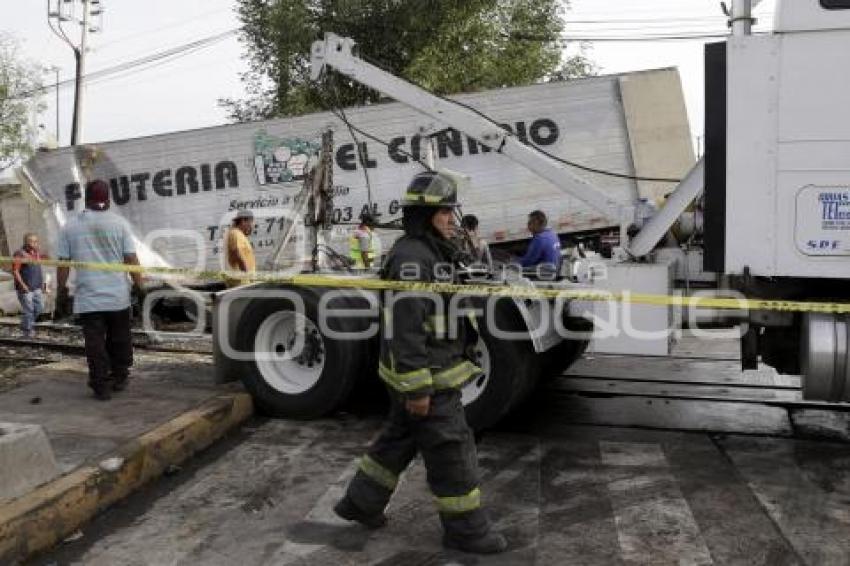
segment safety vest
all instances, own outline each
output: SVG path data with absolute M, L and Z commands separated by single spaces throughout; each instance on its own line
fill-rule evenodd
M 359 228 L 353 232 L 349 239 L 349 257 L 354 263 L 354 268 L 364 269 L 365 265 L 360 243 L 360 234 L 365 230 L 369 238 L 369 248 L 366 253 L 370 266 L 374 265 L 375 253 L 375 244 L 372 230 L 368 227 L 364 227 L 363 229 Z

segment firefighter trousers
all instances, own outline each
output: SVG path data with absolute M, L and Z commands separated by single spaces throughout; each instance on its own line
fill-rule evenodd
M 360 461 L 358 470 L 347 490 L 348 499 L 366 515 L 376 515 L 383 512 L 398 483 L 398 478 L 418 453 L 422 455 L 430 488 L 434 496 L 445 532 L 454 537 L 476 538 L 487 534 L 491 525 L 481 505 L 476 449 L 472 432 L 467 425 L 459 391 L 454 389 L 436 392 L 432 397 L 430 411 L 428 417 L 414 417 L 405 410 L 403 398 L 391 392 L 391 407 L 388 421 L 379 437 Z

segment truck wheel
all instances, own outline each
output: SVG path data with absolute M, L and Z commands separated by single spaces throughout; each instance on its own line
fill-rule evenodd
M 573 337 L 565 339 L 539 356 L 542 369 L 542 374 L 546 379 L 560 376 L 580 358 L 588 348 L 590 341 L 579 339 L 583 336 L 590 337 L 594 329 L 592 321 L 581 317 L 569 317 L 564 320 L 564 327 L 568 330 L 574 332 Z
M 270 299 L 256 301 L 245 310 L 237 332 L 240 352 L 254 352 L 253 360 L 242 362 L 242 380 L 260 410 L 272 416 L 305 419 L 321 417 L 334 410 L 349 394 L 362 366 L 360 342 L 335 340 L 321 334 L 317 321 L 318 294 L 298 289 L 305 303 L 305 313 L 296 313 L 288 301 Z M 294 346 L 303 339 L 303 347 L 294 357 L 286 354 Z M 338 320 L 333 323 L 348 331 L 345 320 Z
M 539 367 L 530 342 L 523 340 L 501 340 L 493 336 L 483 323 L 475 351 L 478 365 L 484 370 L 483 375 L 471 381 L 464 386 L 461 392 L 468 424 L 475 430 L 482 430 L 493 426 L 521 401 L 525 393 L 534 388 L 539 372 Z M 496 309 L 496 324 L 499 329 L 513 332 L 522 330 L 525 326 L 518 312 L 509 300 L 501 300 Z
M 555 378 L 562 374 L 577 361 L 584 353 L 589 345 L 589 341 L 583 340 L 575 340 L 567 339 L 540 355 L 542 368 L 542 375 L 546 378 Z

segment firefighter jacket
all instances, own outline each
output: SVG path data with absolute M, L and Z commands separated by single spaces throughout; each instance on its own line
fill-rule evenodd
M 477 338 L 474 317 L 467 316 L 463 309 L 450 309 L 452 297 L 427 291 L 412 290 L 408 291 L 388 291 L 383 295 L 379 371 L 380 377 L 395 391 L 408 398 L 422 397 L 444 389 L 459 388 L 469 380 L 481 374 L 481 370 L 470 360 L 468 355 Z M 446 257 L 434 236 L 416 237 L 405 235 L 396 242 L 389 254 L 381 274 L 383 279 L 417 282 L 453 282 L 450 258 Z M 455 320 L 449 318 L 450 313 Z

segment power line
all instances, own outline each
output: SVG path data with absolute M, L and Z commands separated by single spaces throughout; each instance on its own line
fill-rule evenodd
M 185 20 L 152 29 L 145 30 L 121 37 L 115 38 L 103 43 L 99 43 L 96 47 L 99 49 L 119 43 L 124 43 L 138 38 L 147 36 L 169 30 L 197 23 L 200 20 L 208 18 L 211 16 L 232 11 L 232 8 L 219 9 L 194 15 L 191 20 Z
M 111 75 L 151 64 L 160 64 L 174 60 L 215 44 L 233 35 L 239 30 L 237 28 L 168 49 L 148 56 L 111 66 L 95 72 L 89 76 L 93 79 L 102 79 Z
M 387 147 L 390 147 L 390 143 L 358 127 L 349 121 L 348 118 L 331 106 L 331 112 L 349 128 L 357 132 L 363 136 Z M 396 148 L 396 151 L 400 154 L 407 157 L 420 165 L 428 171 L 433 171 L 433 169 L 426 163 L 416 156 L 400 148 Z
M 111 74 L 104 76 L 96 77 L 90 82 L 95 83 L 99 83 L 120 78 L 131 71 L 136 72 L 143 72 L 172 62 L 183 57 L 190 55 L 213 45 L 229 37 L 233 33 L 227 32 L 223 37 L 217 38 L 213 41 L 205 42 L 199 45 L 194 45 L 180 51 L 161 58 L 157 57 L 149 61 L 141 61 L 136 65 L 129 66 L 123 69 L 120 69 Z
M 725 31 L 715 33 L 685 33 L 677 34 L 673 33 L 659 34 L 613 35 L 564 35 L 552 36 L 518 33 L 510 33 L 509 37 L 516 40 L 548 43 L 567 42 L 603 42 L 610 41 L 614 42 L 686 40 L 715 39 L 728 38 L 729 34 Z M 763 33 L 755 33 L 752 35 L 762 35 Z
M 568 37 L 576 34 L 603 35 L 644 34 L 657 35 L 665 34 L 678 35 L 696 33 L 729 33 L 728 26 L 710 22 L 703 24 L 673 25 L 663 22 L 655 24 L 633 24 L 589 26 L 590 25 L 575 26 L 565 25 L 558 37 Z M 760 29 L 769 29 L 769 26 L 756 26 Z M 521 29 L 509 33 L 524 33 Z M 531 32 L 524 32 L 535 34 Z
M 363 149 L 358 139 L 352 126 L 347 117 L 344 109 L 340 102 L 338 89 L 336 84 L 332 85 L 328 85 L 332 92 L 339 115 L 347 127 L 352 138 L 355 144 L 356 150 L 364 176 L 366 184 L 369 209 L 371 215 L 373 203 L 371 185 Z
M 718 23 L 727 21 L 726 16 L 708 16 L 704 17 L 682 17 L 660 18 L 617 18 L 583 19 L 571 19 L 567 17 L 565 23 L 566 25 L 577 24 L 593 24 L 626 23 L 660 23 L 683 22 L 709 22 Z
M 555 35 L 546 35 L 532 32 L 514 31 L 505 31 L 497 32 L 500 37 L 511 40 L 527 40 L 551 43 L 578 41 L 593 41 L 639 39 L 637 40 L 693 39 L 721 37 L 728 37 L 728 31 L 724 29 L 702 29 L 691 27 L 674 26 L 669 29 L 640 27 L 620 27 L 572 29 L 567 25 L 563 31 Z M 383 24 L 375 24 L 374 28 L 379 29 L 403 32 L 408 35 L 421 36 L 429 36 L 434 33 L 430 30 L 415 30 L 405 29 L 398 26 Z
M 169 62 L 215 44 L 235 34 L 240 28 L 236 28 L 225 32 L 204 38 L 137 59 L 121 63 L 86 74 L 83 78 L 95 82 L 101 82 L 117 74 L 148 65 L 144 70 Z M 75 83 L 75 79 L 67 79 L 58 83 L 42 87 L 21 93 L 11 98 L 16 99 L 29 98 L 43 93 L 53 88 L 64 87 Z
M 591 43 L 614 42 L 654 42 L 677 41 L 688 41 L 699 40 L 722 39 L 728 37 L 728 34 L 721 33 L 715 34 L 703 34 L 681 35 L 657 36 L 630 36 L 614 37 L 577 37 L 563 38 L 556 41 L 563 42 L 582 42 Z
M 573 36 L 553 38 L 549 37 L 520 34 L 513 35 L 514 40 L 550 43 L 586 43 L 609 42 L 654 42 L 677 41 L 692 41 L 722 39 L 727 39 L 730 35 L 724 31 L 715 33 L 707 33 L 652 35 L 639 35 L 581 36 Z M 753 36 L 768 35 L 771 32 L 753 32 Z

